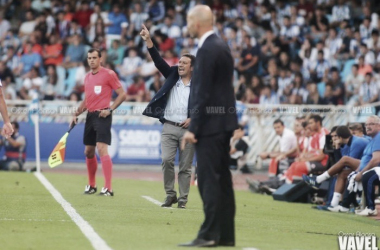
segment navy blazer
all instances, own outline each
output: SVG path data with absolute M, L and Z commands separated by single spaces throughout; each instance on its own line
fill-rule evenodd
M 197 56 L 192 77 L 193 83 L 191 86 L 190 103 L 193 111 L 191 113 L 191 121 L 188 130 L 193 133 L 198 137 L 233 131 L 238 128 L 238 124 L 236 112 L 235 95 L 233 85 L 233 78 L 234 62 L 229 48 L 225 42 L 216 35 L 212 33 L 204 42 L 202 47 L 198 49 Z
M 148 52 L 149 52 L 153 60 L 156 67 L 166 79 L 165 83 L 152 99 L 149 103 L 145 109 L 142 114 L 149 117 L 158 118 L 163 124 L 165 121 L 164 116 L 168 98 L 171 90 L 176 84 L 179 79 L 178 66 L 169 66 L 160 55 L 157 49 L 153 46 L 152 48 L 148 48 Z M 188 110 L 188 117 L 190 117 L 190 97 L 189 95 Z

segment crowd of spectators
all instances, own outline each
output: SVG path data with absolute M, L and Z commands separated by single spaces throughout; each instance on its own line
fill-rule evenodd
M 376 202 L 380 203 L 379 194 L 376 189 L 380 181 L 380 119 L 377 115 L 368 116 L 364 124 L 358 123 L 332 127 L 330 131 L 324 127 L 323 118 L 318 115 L 312 115 L 308 117 L 297 117 L 294 123 L 293 131 L 285 127 L 283 121 L 278 119 L 273 122 L 273 127 L 278 137 L 279 151 L 263 152 L 258 156 L 263 160 L 270 160 L 268 172 L 269 179 L 265 181 L 260 181 L 253 179 L 247 179 L 251 191 L 255 193 L 273 194 L 278 189 L 287 184 L 296 184 L 304 181 L 314 189 L 309 189 L 304 186 L 299 186 L 307 193 L 323 196 L 324 204 L 314 207 L 320 210 L 336 212 L 354 212 L 359 215 L 368 216 L 376 216 L 378 213 L 375 206 Z M 323 183 L 327 185 L 323 188 L 328 192 L 315 192 L 320 189 Z M 358 200 L 361 204 L 359 208 Z M 364 190 L 364 196 L 361 195 Z
M 0 0 L 0 75 L 7 99 L 29 99 L 36 95 L 43 100 L 81 98 L 83 91 L 83 78 L 88 69 L 86 62 L 87 50 L 92 47 L 102 49 L 103 66 L 116 70 L 127 93 L 129 101 L 149 101 L 163 83 L 162 77 L 157 71 L 139 35 L 143 23 L 150 30 L 155 45 L 169 65 L 175 65 L 183 53 L 188 52 L 195 55 L 197 50 L 197 40 L 189 37 L 186 27 L 186 12 L 197 4 L 209 4 L 215 15 L 215 31 L 230 47 L 235 63 L 235 77 L 234 82 L 237 100 L 247 103 L 268 104 L 343 104 L 356 105 L 379 101 L 380 79 L 380 40 L 379 36 L 380 22 L 379 16 L 380 4 L 375 0 L 300 0 L 296 1 L 274 0 L 136 0 L 99 0 L 95 1 L 53 0 Z

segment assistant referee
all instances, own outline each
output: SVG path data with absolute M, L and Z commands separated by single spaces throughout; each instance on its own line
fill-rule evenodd
M 83 142 L 85 146 L 85 152 L 89 183 L 85 188 L 85 194 L 93 194 L 97 192 L 97 189 L 95 177 L 97 169 L 97 160 L 95 154 L 95 147 L 97 148 L 102 165 L 103 174 L 105 179 L 105 183 L 99 195 L 110 196 L 114 195 L 111 184 L 112 174 L 112 161 L 108 153 L 108 147 L 111 143 L 111 135 L 112 113 L 125 99 L 126 95 L 115 72 L 105 68 L 100 65 L 102 60 L 100 50 L 92 48 L 88 52 L 87 60 L 91 70 L 86 76 L 84 80 L 84 88 L 85 96 L 74 116 L 72 122 L 77 123 L 77 117 L 82 113 L 87 110 L 87 114 L 84 132 Z M 118 95 L 114 103 L 110 106 L 112 91 L 113 89 Z

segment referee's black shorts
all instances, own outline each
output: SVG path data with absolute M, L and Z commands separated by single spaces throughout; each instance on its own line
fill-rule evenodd
M 96 111 L 94 112 L 88 112 L 87 114 L 85 126 L 84 133 L 83 141 L 84 145 L 92 146 L 96 146 L 96 142 L 101 142 L 106 144 L 111 145 L 111 132 L 112 118 L 112 114 L 106 117 L 107 118 L 99 117 L 100 112 Z

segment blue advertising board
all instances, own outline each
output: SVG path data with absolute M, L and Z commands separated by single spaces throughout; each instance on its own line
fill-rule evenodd
M 112 125 L 112 144 L 109 148 L 109 153 L 114 163 L 127 164 L 149 164 L 156 165 L 161 164 L 161 135 L 162 125 Z M 68 129 L 68 123 L 40 123 L 40 149 L 41 161 L 46 161 L 55 146 Z M 70 162 L 85 162 L 83 139 L 84 124 L 78 124 L 71 132 L 67 140 L 65 161 Z M 27 161 L 35 161 L 35 145 L 34 126 L 26 122 L 20 122 L 20 133 L 26 137 L 27 143 Z

